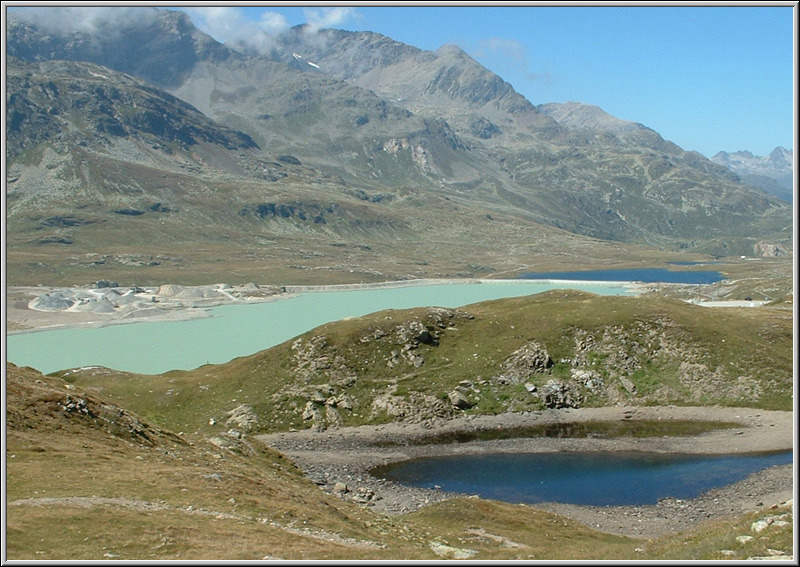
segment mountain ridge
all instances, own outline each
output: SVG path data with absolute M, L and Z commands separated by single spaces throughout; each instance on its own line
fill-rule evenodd
M 768 240 L 791 250 L 791 207 L 742 183 L 734 173 L 694 152 L 686 152 L 648 128 L 620 121 L 594 106 L 577 103 L 534 105 L 456 46 L 445 46 L 432 53 L 368 32 L 321 30 L 312 35 L 300 26 L 277 38 L 268 56 L 247 54 L 224 46 L 195 28 L 186 14 L 153 8 L 139 21 L 104 23 L 99 37 L 81 29 L 59 34 L 9 17 L 8 54 L 26 61 L 44 61 L 56 55 L 110 65 L 162 89 L 198 110 L 222 129 L 237 132 L 255 144 L 244 153 L 234 147 L 215 155 L 232 184 L 242 174 L 242 184 L 266 196 L 276 188 L 254 185 L 283 178 L 287 166 L 295 168 L 294 185 L 283 188 L 322 201 L 304 213 L 307 218 L 320 218 L 319 211 L 357 195 L 364 214 L 398 218 L 418 232 L 428 221 L 409 222 L 406 195 L 413 194 L 429 204 L 455 204 L 468 219 L 508 214 L 536 233 L 568 232 L 595 241 L 617 242 L 669 251 L 688 250 L 712 255 L 755 254 L 755 243 Z M 10 167 L 63 186 L 42 163 L 22 163 L 15 157 Z M 212 224 L 219 239 L 247 229 L 238 221 L 247 215 Z M 196 160 L 192 166 L 211 190 L 220 171 Z M 290 205 L 290 200 L 248 198 L 240 210 L 256 210 L 260 204 Z M 393 237 L 374 232 L 365 244 L 385 249 Z M 344 222 L 338 235 L 360 233 L 361 227 Z M 16 180 L 10 197 L 26 188 Z M 122 49 L 121 40 L 133 41 L 131 50 Z M 30 143 L 39 135 L 29 123 Z M 9 97 L 24 95 L 14 84 Z M 447 237 L 458 250 L 460 236 Z M 201 217 L 212 218 L 214 211 L 206 210 Z M 252 174 L 260 169 L 267 179 Z
M 793 151 L 779 146 L 766 156 L 757 156 L 746 150 L 742 150 L 732 153 L 721 151 L 709 159 L 714 162 L 726 167 L 740 176 L 745 181 L 789 203 L 793 203 L 794 184 Z

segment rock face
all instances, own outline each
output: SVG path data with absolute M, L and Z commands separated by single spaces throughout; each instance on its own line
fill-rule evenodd
M 503 373 L 498 377 L 501 381 L 505 381 L 513 383 L 522 383 L 529 379 L 532 375 L 537 374 L 548 373 L 554 364 L 552 359 L 547 351 L 542 345 L 535 341 L 530 341 L 515 351 L 503 364 Z
M 245 433 L 252 431 L 258 424 L 258 418 L 253 409 L 253 408 L 247 405 L 241 405 L 228 412 L 229 417 L 226 422 L 227 426 L 235 428 Z
M 540 395 L 546 407 L 554 409 L 567 408 L 576 408 L 580 407 L 582 399 L 580 390 L 575 384 L 562 382 L 555 380 L 549 380 L 541 389 Z
M 778 257 L 787 255 L 787 251 L 782 245 L 762 241 L 758 241 L 754 247 L 755 255 L 761 257 Z

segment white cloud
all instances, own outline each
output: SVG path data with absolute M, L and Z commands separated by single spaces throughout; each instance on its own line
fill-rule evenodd
M 197 27 L 220 42 L 235 47 L 255 50 L 262 53 L 268 50 L 272 44 L 274 35 L 290 27 L 284 15 L 269 11 L 264 11 L 258 20 L 251 20 L 244 17 L 243 13 L 239 8 L 233 7 L 215 6 L 217 7 L 197 7 L 187 9 Z
M 255 19 L 248 18 L 238 6 L 199 6 L 184 8 L 197 28 L 222 43 L 235 48 L 265 53 L 274 45 L 274 37 L 290 27 L 285 15 L 266 9 Z M 81 31 L 92 34 L 106 26 L 117 22 L 134 22 L 157 17 L 159 9 L 152 7 L 25 7 L 15 8 L 11 11 L 17 17 L 33 22 L 51 32 L 66 31 Z M 359 16 L 353 7 L 326 7 L 318 9 L 304 9 L 309 32 L 314 33 L 323 28 L 334 27 Z
M 289 24 L 285 17 L 281 14 L 275 12 L 265 11 L 260 18 L 260 24 L 261 28 L 268 32 L 274 33 L 278 33 L 288 28 Z
M 523 74 L 527 79 L 539 79 L 541 77 L 530 70 L 530 61 L 527 49 L 524 44 L 516 40 L 493 37 L 480 41 L 474 55 L 479 58 L 501 58 L 506 60 L 506 65 L 510 62 L 516 66 Z
M 306 18 L 309 29 L 312 33 L 324 28 L 329 28 L 337 26 L 355 17 L 356 13 L 354 8 L 350 7 L 330 7 L 319 10 L 308 8 L 304 9 L 304 14 Z
M 42 6 L 38 7 L 21 7 L 9 11 L 19 18 L 33 23 L 51 32 L 73 32 L 77 31 L 91 34 L 106 25 L 122 22 L 131 22 L 148 20 L 157 16 L 156 8 L 128 7 L 75 7 L 53 6 Z
M 222 43 L 225 43 L 240 34 L 243 26 L 247 25 L 239 9 L 232 7 L 227 7 L 217 6 L 215 7 L 197 7 L 185 9 L 192 18 L 194 24 L 202 31 L 206 33 Z

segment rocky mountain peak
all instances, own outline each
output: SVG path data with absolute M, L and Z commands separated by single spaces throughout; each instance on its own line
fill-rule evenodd
M 181 84 L 194 65 L 201 61 L 224 61 L 235 58 L 236 54 L 197 29 L 186 13 L 153 8 L 135 9 L 122 9 L 110 8 L 90 13 L 93 17 L 83 21 L 76 19 L 81 15 L 70 8 L 48 8 L 46 15 L 40 11 L 29 13 L 12 13 L 8 19 L 9 35 L 15 39 L 7 43 L 8 54 L 29 61 L 60 59 L 76 61 L 89 61 L 142 78 L 158 86 L 169 88 Z M 56 26 L 59 16 L 64 25 Z
M 731 153 L 721 151 L 712 157 L 711 161 L 727 168 L 740 176 L 742 180 L 766 191 L 788 202 L 793 202 L 794 176 L 793 151 L 779 146 L 774 149 L 766 156 L 758 156 L 747 150 L 742 150 Z

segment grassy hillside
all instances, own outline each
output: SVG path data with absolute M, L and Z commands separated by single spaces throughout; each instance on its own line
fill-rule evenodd
M 28 369 L 8 365 L 7 510 L 7 551 L 9 560 L 150 559 L 258 560 L 263 558 L 302 559 L 436 559 L 461 547 L 458 530 L 440 528 L 452 512 L 447 506 L 423 516 L 388 518 L 321 492 L 289 460 L 250 437 L 221 446 L 201 437 L 177 435 L 150 424 L 104 398 Z M 597 549 L 565 550 L 565 539 L 577 537 L 598 545 L 609 556 L 624 558 L 633 552 L 634 540 L 598 533 L 569 521 L 569 533 L 540 544 L 537 534 L 542 528 L 567 525 L 552 514 L 528 510 L 507 514 L 514 506 L 490 502 L 479 504 L 461 501 L 459 516 L 467 532 L 470 518 L 488 530 L 511 534 L 523 544 L 519 550 L 494 540 L 473 536 L 469 546 L 480 558 L 511 559 L 537 555 L 590 558 Z M 524 516 L 525 530 L 518 530 Z
M 754 521 L 786 512 L 774 509 L 701 524 L 679 534 L 648 540 L 609 535 L 562 517 L 525 506 L 463 497 L 433 504 L 410 514 L 387 516 L 322 491 L 283 455 L 259 442 L 251 433 L 394 420 L 436 420 L 463 413 L 486 413 L 539 408 L 553 401 L 545 395 L 548 381 L 559 381 L 581 405 L 673 403 L 740 405 L 774 409 L 792 408 L 792 324 L 785 311 L 770 308 L 717 310 L 656 297 L 602 297 L 582 292 L 556 291 L 546 294 L 481 303 L 454 310 L 432 308 L 391 311 L 326 325 L 270 350 L 223 364 L 150 377 L 99 369 L 45 376 L 32 369 L 7 364 L 7 555 L 10 560 L 163 559 L 411 560 L 462 559 L 626 560 L 746 558 L 792 548 L 793 525 L 772 528 L 750 541 L 736 540 Z M 474 406 L 457 410 L 450 394 L 458 389 Z
M 64 377 L 75 385 L 94 389 L 160 425 L 189 433 L 214 434 L 233 426 L 249 433 L 380 423 L 389 421 L 434 422 L 462 414 L 491 414 L 556 407 L 600 406 L 621 403 L 636 405 L 718 405 L 790 410 L 792 406 L 792 317 L 783 309 L 713 309 L 655 296 L 625 297 L 598 296 L 585 292 L 562 290 L 527 297 L 504 299 L 467 306 L 459 310 L 436 308 L 391 310 L 325 325 L 266 351 L 218 365 L 207 365 L 191 371 L 175 371 L 157 376 L 126 374 L 104 369 L 71 372 Z
M 525 506 L 467 498 L 450 499 L 407 515 L 384 516 L 322 492 L 282 455 L 246 435 L 220 444 L 219 438 L 177 434 L 154 425 L 96 393 L 29 369 L 7 364 L 6 558 L 12 560 L 215 560 L 304 559 L 326 560 L 547 559 L 717 559 L 725 557 L 721 549 L 736 549 L 737 557 L 768 554 L 768 549 L 792 549 L 792 526 L 775 528 L 747 545 L 733 541 L 736 533 L 747 533 L 751 522 L 783 511 L 767 511 L 703 525 L 684 533 L 647 542 L 598 532 L 571 520 Z

